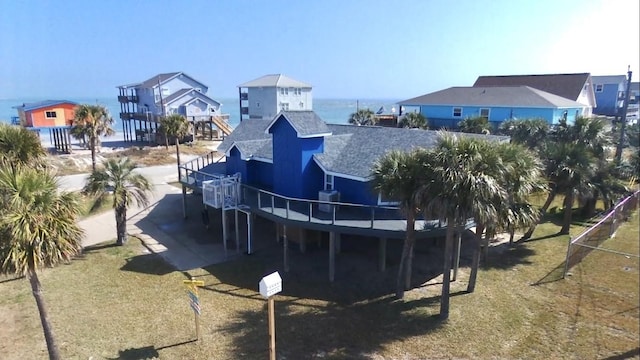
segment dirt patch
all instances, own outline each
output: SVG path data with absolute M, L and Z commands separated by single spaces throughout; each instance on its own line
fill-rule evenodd
M 96 154 L 96 163 L 99 164 L 107 159 L 127 157 L 141 167 L 174 164 L 176 163 L 176 155 L 175 146 L 170 146 L 166 148 L 162 146 L 128 145 L 129 146 L 107 147 L 103 147 L 98 150 Z M 90 172 L 92 163 L 91 156 L 91 151 L 86 149 L 74 149 L 71 154 L 48 154 L 48 162 L 58 176 L 62 176 Z M 181 144 L 180 151 L 181 155 L 200 156 L 205 155 L 216 149 L 221 141 L 206 141 L 202 140 L 192 144 Z

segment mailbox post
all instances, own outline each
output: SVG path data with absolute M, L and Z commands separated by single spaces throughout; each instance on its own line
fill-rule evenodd
M 274 295 L 282 291 L 282 280 L 278 272 L 273 273 L 262 278 L 262 279 L 259 283 L 259 288 L 260 294 L 268 300 L 268 327 L 270 341 L 269 346 L 270 355 L 269 360 L 276 360 L 275 335 L 275 326 L 274 303 L 273 295 Z

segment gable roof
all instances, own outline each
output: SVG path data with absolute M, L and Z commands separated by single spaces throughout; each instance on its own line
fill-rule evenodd
M 537 89 L 569 99 L 573 100 L 577 100 L 590 77 L 590 73 L 575 73 L 571 74 L 550 74 L 528 75 L 487 76 L 479 76 L 473 86 L 476 87 L 502 86 L 528 86 Z
M 421 105 L 478 106 L 544 108 L 558 108 L 575 107 L 582 108 L 586 105 L 544 91 L 527 86 L 490 86 L 488 87 L 453 87 L 424 95 L 411 99 L 402 101 L 397 104 L 402 105 L 416 106 Z
M 162 103 L 165 105 L 168 105 L 192 93 L 191 99 L 197 98 L 201 99 L 209 104 L 215 104 L 219 106 L 221 104 L 217 101 L 212 99 L 201 92 L 196 90 L 192 88 L 188 88 L 184 89 L 181 89 L 163 99 Z M 156 103 L 160 105 L 160 102 Z
M 14 106 L 13 108 L 22 110 L 27 111 L 53 106 L 60 104 L 66 104 L 77 105 L 77 103 L 72 101 L 64 100 L 46 100 L 42 101 L 29 103 L 24 103 L 21 105 Z
M 592 81 L 594 85 L 597 84 L 626 84 L 626 76 L 624 75 L 608 75 L 604 76 L 592 76 Z
M 269 74 L 242 84 L 237 86 L 241 88 L 260 87 L 287 87 L 308 88 L 313 87 L 309 84 L 293 79 L 282 74 Z
M 159 84 L 161 85 L 172 79 L 181 75 L 187 77 L 196 82 L 206 88 L 206 85 L 185 73 L 183 72 L 171 72 L 169 73 L 164 73 L 156 75 L 142 82 L 129 84 L 118 86 L 118 88 L 155 88 Z
M 272 126 L 282 118 L 290 124 L 296 132 L 298 138 L 316 137 L 330 135 L 332 135 L 326 124 L 314 111 L 281 111 L 270 123 L 265 130 L 266 133 L 270 132 Z
M 314 160 L 323 170 L 338 176 L 364 181 L 369 181 L 371 174 L 371 169 L 375 161 L 389 151 L 394 150 L 408 151 L 417 147 L 429 148 L 435 146 L 440 136 L 440 132 L 427 130 L 368 126 L 324 124 L 332 134 L 324 137 L 324 152 L 313 154 Z M 272 145 L 272 136 L 265 131 L 272 121 L 258 119 L 244 120 L 234 130 L 219 146 L 217 150 L 227 153 L 234 147 L 239 150 L 243 159 L 273 160 Z M 475 137 L 497 141 L 507 141 L 509 137 L 501 136 L 470 134 L 462 134 L 459 136 Z

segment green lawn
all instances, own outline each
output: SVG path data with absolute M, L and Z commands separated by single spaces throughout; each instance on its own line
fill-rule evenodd
M 458 281 L 452 284 L 451 314 L 448 323 L 438 321 L 440 285 L 419 286 L 408 292 L 403 302 L 391 297 L 396 266 L 390 266 L 386 273 L 355 274 L 351 281 L 343 272 L 333 285 L 326 281 L 326 255 L 318 254 L 322 262 L 316 267 L 306 264 L 314 259 L 314 254 L 294 255 L 292 272 L 285 275 L 284 292 L 276 297 L 276 318 L 278 354 L 287 359 L 416 359 L 447 358 L 598 359 L 623 354 L 638 358 L 639 330 L 638 259 L 596 251 L 571 271 L 573 276 L 560 280 L 568 236 L 553 236 L 559 228 L 552 224 L 541 224 L 531 241 L 509 248 L 503 245 L 492 248 L 487 266 L 479 273 L 477 291 L 472 294 L 464 294 L 468 272 L 464 267 Z M 126 247 L 99 246 L 69 264 L 44 271 L 41 278 L 55 331 L 64 359 L 264 359 L 268 357 L 266 301 L 257 294 L 257 283 L 262 276 L 281 260 L 280 249 L 276 254 L 256 255 L 189 273 L 206 284 L 201 291 L 203 342 L 194 343 L 194 320 L 182 282 L 186 274 L 174 271 L 154 255 L 145 254 L 140 244 L 133 238 Z M 0 278 L 0 358 L 5 359 L 46 359 L 46 348 L 36 308 L 27 280 Z M 622 226 L 615 237 L 603 243 L 603 247 L 638 254 L 638 218 L 636 214 L 631 222 Z M 338 266 L 344 270 L 348 263 L 343 259 L 351 254 L 340 254 Z M 296 266 L 302 268 L 322 274 L 296 273 Z M 431 278 L 429 284 L 439 281 Z

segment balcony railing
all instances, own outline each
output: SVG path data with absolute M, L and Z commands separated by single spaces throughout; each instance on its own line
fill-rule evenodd
M 130 95 L 126 96 L 118 96 L 118 100 L 120 103 L 124 103 L 128 102 L 137 103 L 138 101 L 138 96 L 133 95 Z

